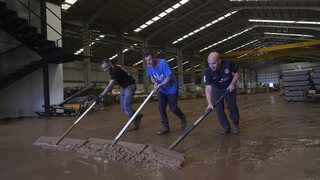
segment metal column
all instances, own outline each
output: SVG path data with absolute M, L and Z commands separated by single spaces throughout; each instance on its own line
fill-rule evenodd
M 147 89 L 148 89 L 150 83 L 149 78 L 146 73 L 146 70 L 147 64 L 144 57 L 144 54 L 147 49 L 148 45 L 148 42 L 146 40 L 142 40 L 142 52 L 143 68 L 143 80 L 144 88 Z
M 178 50 L 178 60 L 177 58 L 178 62 L 178 80 L 180 88 L 182 85 L 183 87 L 184 82 L 183 81 L 183 67 L 182 63 L 183 63 L 182 51 L 180 50 Z
M 42 59 L 43 63 L 43 79 L 44 97 L 44 102 L 45 116 L 50 116 L 50 100 L 49 81 L 49 68 L 48 61 L 47 57 Z M 47 39 L 47 26 L 46 5 L 46 1 L 44 0 L 40 0 L 40 7 L 41 25 L 41 32 Z

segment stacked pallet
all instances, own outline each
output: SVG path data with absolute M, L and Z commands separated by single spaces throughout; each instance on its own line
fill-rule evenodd
M 295 71 L 289 71 L 283 72 L 283 82 L 286 99 L 288 101 L 301 101 L 305 100 L 305 96 L 307 91 L 309 90 L 311 86 L 310 77 L 310 71 L 308 70 L 297 70 Z
M 314 69 L 313 67 L 312 80 L 312 81 L 316 90 L 319 91 L 320 89 L 320 67 L 315 67 Z

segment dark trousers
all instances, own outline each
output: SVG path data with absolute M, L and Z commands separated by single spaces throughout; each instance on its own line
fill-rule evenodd
M 158 106 L 160 113 L 161 119 L 161 123 L 164 128 L 170 129 L 169 127 L 168 116 L 167 118 L 166 107 L 168 103 L 170 108 L 170 109 L 180 120 L 185 118 L 185 116 L 184 114 L 178 106 L 177 107 L 178 92 L 174 94 L 164 94 L 160 92 L 158 92 Z
M 236 100 L 236 92 L 234 91 L 232 92 L 227 94 L 223 100 L 215 107 L 217 117 L 222 127 L 226 129 L 226 128 L 230 128 L 230 125 L 227 119 L 224 109 L 224 100 L 225 100 L 229 110 L 230 118 L 232 121 L 234 125 L 239 126 L 239 113 Z M 226 90 L 227 89 L 221 89 L 215 88 L 213 87 L 212 91 L 213 103 L 215 103 L 222 95 Z

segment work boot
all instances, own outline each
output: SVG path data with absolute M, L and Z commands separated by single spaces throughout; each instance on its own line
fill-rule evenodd
M 134 124 L 135 122 L 136 126 L 138 126 L 139 129 L 141 121 L 141 120 L 143 116 L 143 114 L 138 114 L 136 118 Z
M 185 128 L 187 123 L 185 115 L 184 116 L 181 120 L 180 118 L 180 125 L 181 129 L 184 129 Z
M 159 135 L 164 135 L 169 133 L 170 132 L 169 128 L 163 127 L 156 133 Z
M 141 121 L 141 119 L 143 116 L 143 114 L 138 114 L 137 116 L 128 128 L 127 131 L 131 131 L 139 129 Z
M 235 126 L 232 128 L 232 132 L 234 135 L 238 135 L 240 133 L 239 126 Z
M 225 135 L 230 133 L 230 127 L 226 128 L 222 128 L 220 132 L 221 135 Z
M 139 125 L 138 127 L 134 122 L 132 123 L 131 123 L 129 127 L 128 126 L 127 131 L 133 131 L 139 129 Z

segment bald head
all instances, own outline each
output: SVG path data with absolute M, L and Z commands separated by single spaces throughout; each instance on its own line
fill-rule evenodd
M 210 68 L 214 71 L 219 70 L 221 66 L 221 61 L 219 53 L 215 52 L 211 52 L 208 57 L 208 64 Z

